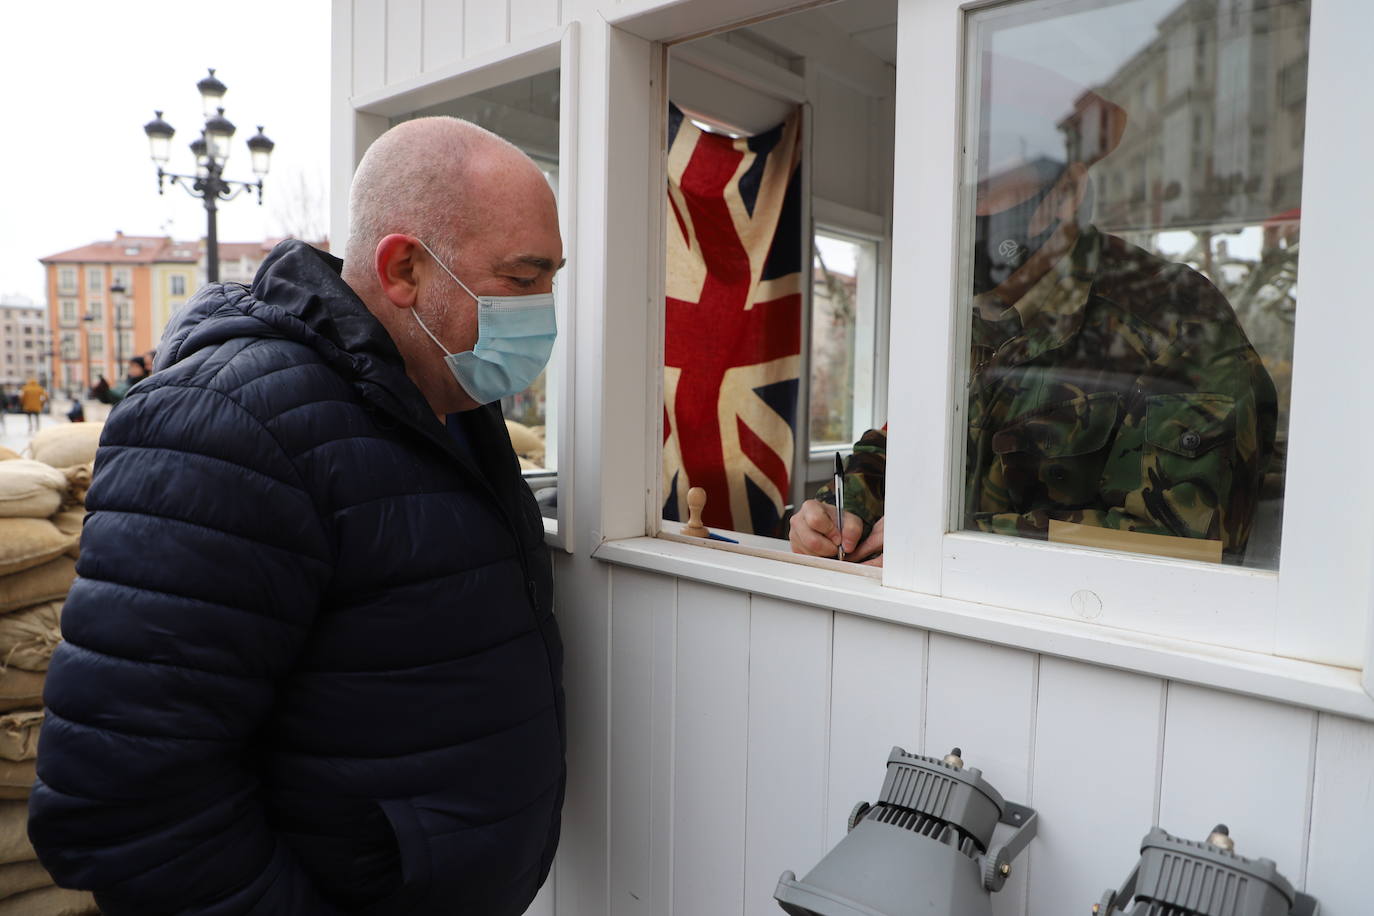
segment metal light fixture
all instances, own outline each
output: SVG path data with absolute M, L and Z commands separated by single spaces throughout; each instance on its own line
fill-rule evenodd
M 267 173 L 274 144 L 264 133 L 260 124 L 257 134 L 248 140 L 252 169 L 258 180 L 252 183 L 225 179 L 222 173 L 230 154 L 232 140 L 236 127 L 225 116 L 221 103 L 227 90 L 212 70 L 196 84 L 202 99 L 206 119 L 199 137 L 189 144 L 197 162 L 194 176 L 173 174 L 163 170 L 169 158 L 170 141 L 174 134 L 173 128 L 156 112 L 156 118 L 143 127 L 149 139 L 151 157 L 157 166 L 158 190 L 162 195 L 166 181 L 179 185 L 192 196 L 203 201 L 207 216 L 206 249 L 207 253 L 206 276 L 208 281 L 215 282 L 219 279 L 217 224 L 218 201 L 230 201 L 246 190 L 256 191 L 259 206 L 262 202 L 264 177 Z
M 208 150 L 206 142 L 203 135 L 192 142 L 189 146 L 193 154 L 197 169 L 197 179 L 203 179 L 208 176 L 209 161 Z
M 942 759 L 909 754 L 895 746 L 888 757 L 886 776 L 877 803 L 859 802 L 849 818 L 849 833 L 800 881 L 791 870 L 783 872 L 774 896 L 791 916 L 991 916 L 991 893 L 1001 890 L 1012 871 L 1012 862 L 1035 835 L 1039 818 L 1031 808 L 1004 800 L 976 768 L 965 768 L 959 747 Z M 1010 828 L 995 845 L 994 834 L 999 824 Z
M 1297 891 L 1278 871 L 1275 862 L 1267 858 L 1247 859 L 1236 854 L 1227 826 L 1219 823 L 1203 843 L 1174 837 L 1156 826 L 1142 840 L 1140 860 L 1119 891 L 1107 891 L 1101 902 L 1092 905 L 1093 916 L 1317 916 L 1320 907 L 1315 898 Z
M 150 143 L 150 158 L 161 167 L 168 162 L 170 155 L 170 142 L 175 133 L 174 129 L 169 123 L 162 119 L 162 111 L 158 109 L 155 113 L 155 119 L 145 124 L 144 129 Z
M 235 126 L 224 115 L 224 109 L 220 108 L 205 123 L 205 137 L 209 153 L 218 166 L 223 166 L 229 157 L 232 137 L 236 130 Z
M 227 91 L 225 84 L 216 77 L 214 68 L 208 68 L 208 75 L 197 82 L 197 88 L 201 96 L 204 116 L 208 119 L 220 108 L 224 96 Z
M 262 125 L 258 125 L 258 132 L 245 143 L 249 148 L 253 172 L 260 177 L 265 176 L 269 170 L 271 153 L 276 144 L 264 134 Z

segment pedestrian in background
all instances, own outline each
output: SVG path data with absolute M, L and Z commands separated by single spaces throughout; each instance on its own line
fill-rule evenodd
M 26 383 L 21 389 L 19 394 L 20 406 L 27 418 L 29 432 L 37 432 L 39 428 L 39 414 L 46 407 L 49 397 L 47 390 L 37 382 L 37 378 L 29 378 Z
M 121 401 L 132 387 L 149 375 L 148 364 L 143 356 L 134 356 L 129 360 L 125 378 L 112 387 L 103 376 L 99 377 L 98 383 L 93 388 L 91 393 L 95 398 L 103 403 L 112 405 Z

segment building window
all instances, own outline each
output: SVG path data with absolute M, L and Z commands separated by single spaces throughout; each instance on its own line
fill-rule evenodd
M 103 322 L 103 301 L 99 300 L 90 300 L 88 307 L 88 314 L 94 321 Z
M 60 321 L 64 324 L 74 324 L 77 320 L 77 300 L 67 299 L 60 300 Z
M 65 292 L 75 292 L 77 287 L 77 272 L 75 267 L 62 267 L 58 269 L 58 286 L 60 291 Z
M 88 293 L 95 294 L 99 294 L 104 292 L 104 271 L 102 268 L 90 267 L 86 268 L 87 287 Z
M 186 276 L 179 274 L 175 274 L 170 277 L 170 294 L 174 296 L 184 296 L 186 292 Z
M 90 332 L 88 335 L 88 345 L 91 357 L 104 357 L 104 336 L 102 332 Z
M 61 338 L 60 353 L 63 360 L 71 361 L 79 359 L 79 351 L 77 339 L 77 335 L 73 332 L 64 332 Z
M 119 268 L 114 271 L 114 279 L 112 285 L 118 286 L 122 287 L 127 295 L 133 295 L 133 289 L 130 271 L 125 268 Z

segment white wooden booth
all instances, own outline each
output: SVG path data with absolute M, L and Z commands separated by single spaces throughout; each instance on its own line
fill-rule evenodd
M 1374 85 L 1374 7 L 1365 0 L 1311 0 L 1302 193 L 1302 301 L 1297 320 L 1281 556 L 1275 569 L 1223 567 L 967 533 L 951 520 L 959 485 L 958 308 L 962 111 L 969 17 L 1012 3 L 909 0 L 839 3 L 775 0 L 333 0 L 332 238 L 346 238 L 349 176 L 370 142 L 396 120 L 427 112 L 499 111 L 555 164 L 568 266 L 558 283 L 561 339 L 548 379 L 558 512 L 547 521 L 566 648 L 570 781 L 557 868 L 530 912 L 563 916 L 780 914 L 771 895 L 784 868 L 805 874 L 842 835 L 853 802 L 875 798 L 891 746 L 939 756 L 956 744 L 1005 796 L 1040 811 L 1041 830 L 995 903 L 997 916 L 1081 914 L 1128 873 L 1151 824 L 1199 840 L 1219 820 L 1229 824 L 1240 854 L 1269 857 L 1330 916 L 1374 914 L 1374 538 L 1374 488 L 1361 459 L 1374 454 L 1374 377 L 1368 368 L 1374 313 L 1361 275 L 1374 193 L 1374 110 L 1363 87 Z M 891 423 L 889 504 L 911 507 L 889 525 L 882 573 L 671 539 L 678 526 L 661 520 L 665 127 L 669 92 L 691 112 L 746 129 L 766 126 L 780 103 L 808 106 L 808 220 L 874 240 L 881 269 L 880 311 L 867 415 Z M 557 117 L 502 90 L 556 73 Z

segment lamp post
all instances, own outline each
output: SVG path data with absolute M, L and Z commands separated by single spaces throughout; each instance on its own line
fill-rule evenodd
M 127 309 L 128 311 L 127 290 L 121 281 L 117 280 L 108 288 L 111 294 L 111 304 L 114 310 L 114 343 L 113 347 L 114 357 L 114 371 L 116 375 L 123 370 L 124 361 L 122 346 L 122 333 L 128 324 Z
M 258 133 L 246 141 L 251 155 L 251 166 L 257 182 L 244 182 L 225 179 L 222 174 L 230 152 L 230 143 L 236 128 L 224 115 L 224 109 L 220 104 L 227 89 L 210 68 L 209 75 L 196 84 L 202 98 L 205 121 L 200 136 L 190 144 L 196 163 L 195 176 L 174 174 L 163 170 L 169 159 L 170 143 L 175 131 L 162 117 L 162 111 L 156 111 L 154 120 L 143 126 L 150 143 L 150 155 L 157 168 L 159 194 L 163 193 L 165 181 L 179 185 L 191 196 L 202 200 L 207 216 L 207 280 L 215 283 L 219 278 L 219 266 L 217 236 L 217 202 L 232 200 L 245 190 L 256 190 L 259 206 L 262 202 L 263 178 L 269 170 L 271 152 L 276 144 L 263 134 L 263 127 L 258 125 Z
M 39 374 L 40 385 L 51 392 L 56 389 L 56 374 L 54 370 L 57 354 L 49 341 L 47 348 L 39 355 L 44 359 Z
M 97 320 L 93 313 L 89 312 L 81 317 L 85 325 L 84 339 L 85 361 L 85 372 L 84 387 L 89 390 L 95 383 L 95 376 L 91 353 L 90 337 L 92 323 Z

